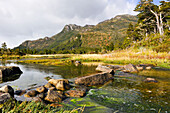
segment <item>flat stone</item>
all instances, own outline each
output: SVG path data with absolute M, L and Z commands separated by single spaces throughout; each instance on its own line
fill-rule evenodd
M 113 74 L 114 76 L 114 70 L 109 68 L 110 67 L 99 65 L 98 66 L 96 69 L 98 71 L 106 72 L 110 74 Z
M 97 85 L 101 85 L 112 79 L 113 79 L 113 77 L 114 75 L 107 73 L 97 73 L 99 74 L 95 74 L 88 76 L 78 78 L 75 80 L 75 84 L 89 86 Z
M 84 96 L 86 92 L 84 91 L 72 90 L 67 91 L 65 94 L 67 97 L 83 97 Z

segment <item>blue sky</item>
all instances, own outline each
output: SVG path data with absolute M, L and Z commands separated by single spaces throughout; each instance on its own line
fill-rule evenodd
M 95 25 L 98 23 L 107 19 L 113 18 L 114 16 L 122 14 L 128 14 L 135 15 L 138 13 L 133 11 L 135 7 L 138 2 L 137 0 L 0 0 L 0 45 L 4 42 L 6 42 L 9 48 L 12 48 L 17 46 L 26 40 L 34 40 L 48 36 L 49 37 L 54 35 L 61 31 L 63 27 L 67 24 L 75 24 L 83 26 L 87 24 L 91 24 Z M 156 4 L 160 1 L 154 0 Z

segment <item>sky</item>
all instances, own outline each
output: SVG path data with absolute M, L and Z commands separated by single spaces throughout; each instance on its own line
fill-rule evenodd
M 62 30 L 65 25 L 70 24 L 75 24 L 83 26 L 87 24 L 91 25 L 95 25 L 100 22 L 114 17 L 117 15 L 124 14 L 128 14 L 135 15 L 138 13 L 133 11 L 136 6 L 138 2 L 138 0 L 0 0 L 0 47 L 3 42 L 6 42 L 8 48 L 12 48 L 18 46 L 23 42 L 27 40 L 35 40 L 41 38 L 43 38 L 47 36 L 50 37 L 58 33 Z M 155 1 L 158 2 L 158 0 Z

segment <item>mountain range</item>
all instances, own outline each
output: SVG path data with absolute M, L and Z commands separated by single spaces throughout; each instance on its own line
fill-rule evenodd
M 51 37 L 48 37 L 42 38 L 35 40 L 28 40 L 24 42 L 14 49 L 18 48 L 22 50 L 23 49 L 35 49 L 40 51 L 45 49 L 59 51 L 68 50 L 72 50 L 82 48 L 101 48 L 111 45 L 109 44 L 114 44 L 114 47 L 119 47 L 125 38 L 127 29 L 130 23 L 135 24 L 136 24 L 138 20 L 137 16 L 129 15 L 125 14 L 127 15 L 118 15 L 113 18 L 109 19 L 99 23 L 96 25 L 89 25 L 81 26 L 74 24 L 65 25 L 65 26 L 62 30 L 62 31 L 55 35 Z

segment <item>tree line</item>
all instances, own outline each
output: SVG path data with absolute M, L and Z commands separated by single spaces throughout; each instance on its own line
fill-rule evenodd
M 135 11 L 139 12 L 138 17 L 138 23 L 135 25 L 134 25 L 130 23 L 128 28 L 127 31 L 127 35 L 125 39 L 123 44 L 125 48 L 130 47 L 135 43 L 139 43 L 135 45 L 139 46 L 152 47 L 154 51 L 155 48 L 159 53 L 159 51 L 163 52 L 164 51 L 169 52 L 169 46 L 168 42 L 170 35 L 170 2 L 168 1 L 160 1 L 160 3 L 159 5 L 155 5 L 153 2 L 153 0 L 140 0 L 139 4 L 138 4 L 134 10 Z M 163 49 L 165 50 L 162 50 Z

